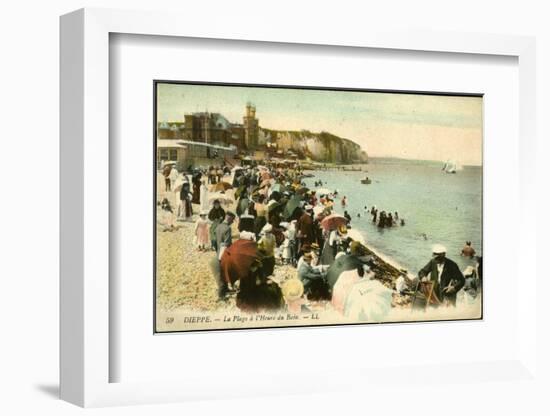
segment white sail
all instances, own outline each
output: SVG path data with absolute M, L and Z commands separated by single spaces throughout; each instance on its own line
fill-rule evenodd
M 462 168 L 461 165 L 457 164 L 456 162 L 452 160 L 448 160 L 445 164 L 442 170 L 446 173 L 455 173 Z

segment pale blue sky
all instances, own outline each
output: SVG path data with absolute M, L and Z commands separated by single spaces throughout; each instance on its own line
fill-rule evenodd
M 416 159 L 444 160 L 454 159 L 463 164 L 481 164 L 482 132 L 482 99 L 478 97 L 467 97 L 312 90 L 218 86 L 206 86 L 179 84 L 158 84 L 158 121 L 183 121 L 184 114 L 200 111 L 220 112 L 230 121 L 241 123 L 246 103 L 250 101 L 256 106 L 261 127 L 280 130 L 309 130 L 313 132 L 327 131 L 356 142 L 372 156 L 389 156 Z

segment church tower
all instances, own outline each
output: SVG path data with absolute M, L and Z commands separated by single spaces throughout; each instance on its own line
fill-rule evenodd
M 256 108 L 249 102 L 246 106 L 246 110 L 245 114 L 243 118 L 243 124 L 245 136 L 245 145 L 247 149 L 254 149 L 258 146 L 259 126 L 259 122 L 256 116 Z

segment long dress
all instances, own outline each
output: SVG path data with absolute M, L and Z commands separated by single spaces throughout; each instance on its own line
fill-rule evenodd
M 209 237 L 208 222 L 206 219 L 200 218 L 196 222 L 195 227 L 196 243 L 198 247 L 206 247 L 209 242 Z
M 190 220 L 192 216 L 191 194 L 189 191 L 189 185 L 184 183 L 180 192 L 181 209 L 180 216 L 181 217 L 186 220 Z
M 209 210 L 208 194 L 208 190 L 207 186 L 203 183 L 200 187 L 200 210 L 201 212 L 205 212 Z
M 340 239 L 336 231 L 332 230 L 330 234 L 329 238 L 325 240 L 320 260 L 320 264 L 327 265 L 331 266 L 334 262 L 337 252 L 337 245 Z
M 194 180 L 193 178 L 193 184 L 192 199 L 192 203 L 196 204 L 200 204 L 200 190 L 201 184 L 200 179 L 195 178 Z

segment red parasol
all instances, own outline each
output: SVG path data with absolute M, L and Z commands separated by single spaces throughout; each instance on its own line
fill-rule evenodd
M 251 267 L 254 262 L 258 257 L 257 248 L 257 243 L 253 241 L 239 239 L 226 249 L 222 255 L 220 265 L 222 278 L 228 283 L 232 284 L 237 280 L 246 278 L 249 275 Z
M 334 230 L 343 225 L 345 226 L 347 223 L 347 219 L 343 216 L 339 214 L 334 213 L 325 217 L 321 222 L 321 226 L 326 230 Z

